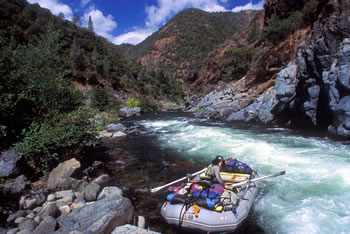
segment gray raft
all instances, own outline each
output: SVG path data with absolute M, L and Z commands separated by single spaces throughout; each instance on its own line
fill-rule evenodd
M 161 208 L 161 215 L 164 217 L 168 224 L 175 225 L 185 229 L 190 229 L 201 230 L 207 232 L 231 232 L 236 230 L 243 222 L 248 216 L 251 208 L 257 195 L 258 191 L 258 182 L 252 182 L 248 186 L 244 186 L 238 195 L 239 195 L 239 202 L 236 207 L 236 214 L 232 211 L 225 211 L 219 212 L 202 208 L 201 208 L 197 218 L 192 212 L 194 207 L 191 207 L 186 211 L 183 204 L 172 204 L 168 201 L 163 204 Z

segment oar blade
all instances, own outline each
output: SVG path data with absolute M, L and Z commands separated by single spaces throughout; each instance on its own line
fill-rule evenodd
M 283 175 L 287 174 L 286 173 L 286 171 L 280 171 L 282 172 L 275 173 L 274 176 L 275 177 Z

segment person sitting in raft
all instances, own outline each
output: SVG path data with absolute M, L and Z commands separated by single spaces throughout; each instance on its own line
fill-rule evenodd
M 212 162 L 212 166 L 208 172 L 209 177 L 210 176 L 212 184 L 213 183 L 218 183 L 224 186 L 226 186 L 225 185 L 220 175 L 220 171 L 221 167 L 225 164 L 225 162 L 224 158 L 220 155 L 218 155 Z

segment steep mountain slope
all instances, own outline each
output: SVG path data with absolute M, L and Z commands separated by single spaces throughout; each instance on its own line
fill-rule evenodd
M 131 59 L 127 56 L 116 46 L 86 28 L 80 27 L 67 20 L 52 15 L 49 10 L 42 8 L 37 4 L 29 4 L 24 0 L 18 0 L 14 1 L 6 0 L 0 0 L 0 37 L 4 42 L 9 41 L 13 42 L 13 51 L 19 45 L 28 45 L 33 43 L 33 39 L 39 37 L 43 30 L 44 26 L 51 22 L 54 28 L 60 32 L 60 58 L 62 65 L 66 70 L 66 77 L 83 85 L 98 86 L 104 86 L 127 96 L 128 93 L 134 96 L 142 96 L 146 95 L 150 96 L 165 97 L 167 96 L 166 92 L 156 92 L 153 90 L 162 90 L 160 85 L 171 86 L 178 90 L 175 83 L 170 84 L 167 79 L 160 80 L 156 78 L 157 74 L 142 71 L 142 65 Z
M 172 78 L 180 79 L 186 81 L 190 81 L 196 78 L 196 72 L 202 62 L 212 50 L 218 45 L 222 43 L 227 39 L 232 37 L 237 32 L 239 32 L 246 28 L 250 21 L 256 13 L 255 11 L 249 11 L 237 13 L 210 13 L 195 9 L 188 9 L 176 15 L 164 26 L 157 32 L 153 34 L 143 42 L 132 48 L 125 46 L 122 47 L 133 57 L 137 58 L 149 70 L 163 70 L 165 74 Z
M 214 118 L 223 118 L 229 121 L 250 121 L 306 129 L 320 130 L 337 136 L 350 137 L 350 118 L 349 114 L 350 94 L 349 84 L 350 60 L 349 46 L 350 42 L 349 1 L 319 0 L 297 1 L 298 4 L 292 5 L 287 0 L 268 0 L 265 5 L 264 13 L 256 23 L 263 30 L 253 43 L 249 43 L 249 32 L 245 33 L 247 41 L 242 38 L 242 43 L 233 42 L 213 53 L 224 57 L 225 51 L 239 47 L 248 46 L 260 50 L 250 64 L 248 71 L 239 78 L 227 83 L 221 82 L 225 68 L 222 57 L 213 60 L 209 58 L 203 66 L 208 70 L 199 74 L 199 78 L 191 88 L 189 101 L 188 105 L 196 108 L 206 108 L 202 115 Z M 213 85 L 208 93 L 208 84 Z

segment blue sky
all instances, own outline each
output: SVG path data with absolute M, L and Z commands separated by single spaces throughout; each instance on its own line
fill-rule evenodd
M 90 15 L 91 16 L 96 33 L 105 37 L 114 44 L 128 43 L 137 44 L 141 42 L 148 36 L 155 32 L 177 13 L 185 9 L 193 7 L 201 9 L 210 12 L 232 11 L 235 12 L 242 10 L 253 9 L 262 9 L 264 0 L 27 0 L 31 3 L 37 3 L 42 7 L 49 9 L 53 14 L 57 15 L 61 12 L 64 13 L 66 19 L 71 20 L 72 14 L 80 15 L 84 26 L 86 26 Z

